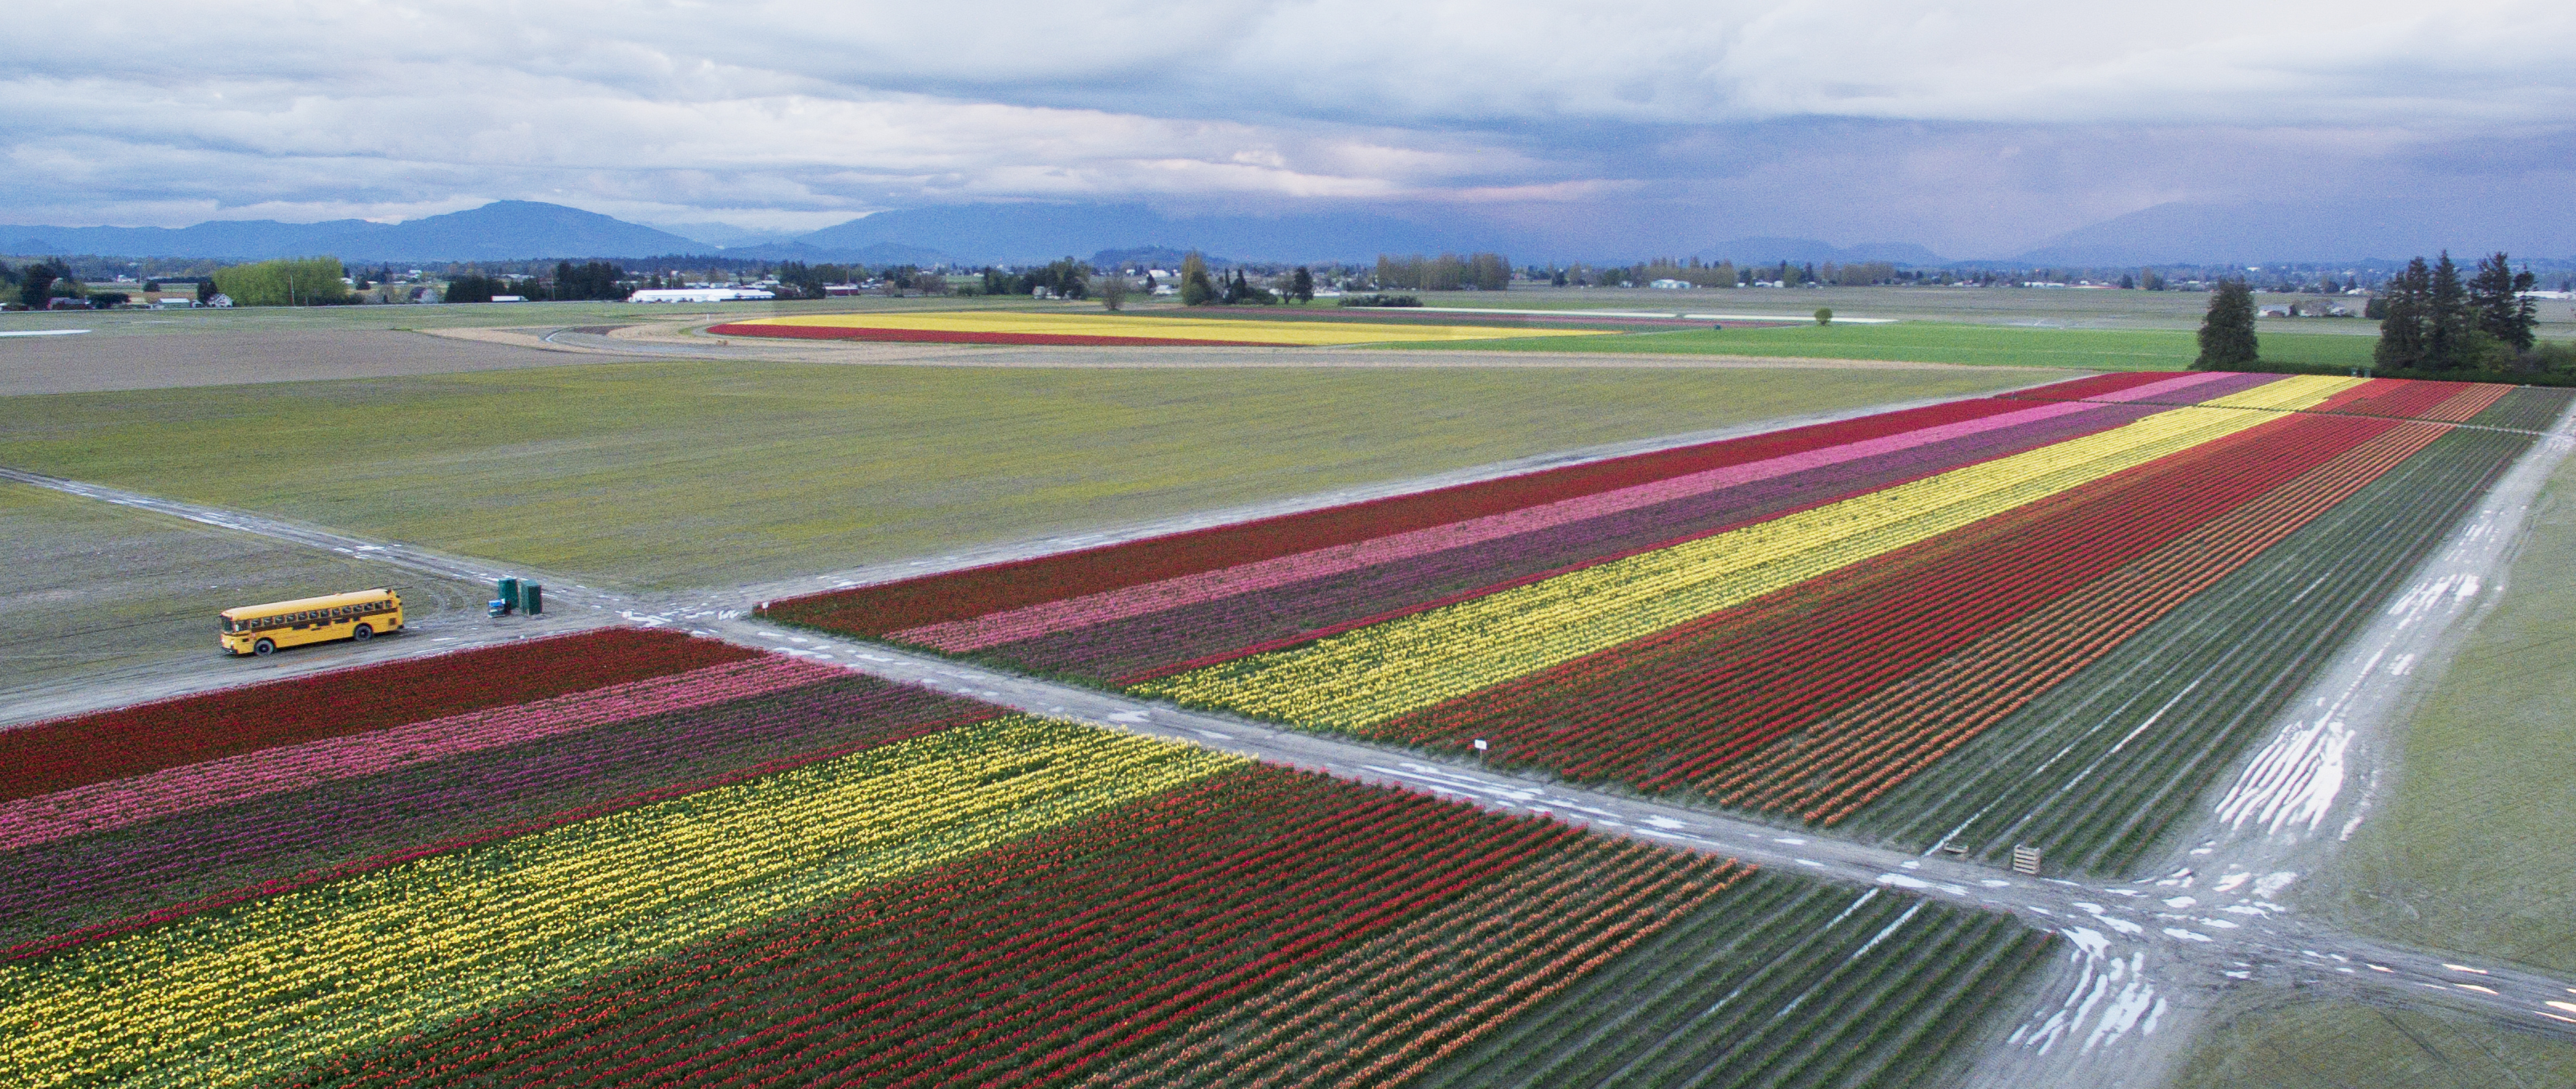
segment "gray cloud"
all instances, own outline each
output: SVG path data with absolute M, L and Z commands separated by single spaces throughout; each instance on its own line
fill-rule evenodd
M 14 15 L 1 78 L 0 150 L 13 172 L 0 217 L 21 222 L 181 224 L 207 218 L 412 217 L 509 197 L 558 201 L 632 218 L 810 228 L 883 207 L 985 199 L 1113 199 L 1252 208 L 1298 203 L 1434 204 L 1550 231 L 1570 246 L 1644 245 L 1653 237 L 1772 233 L 1915 240 L 1958 255 L 1999 252 L 2157 202 L 2364 193 L 2438 177 L 2472 187 L 2566 196 L 2576 14 L 2562 5 L 2171 4 L 2119 11 L 2099 5 L 1862 3 L 1394 4 L 1320 0 L 1173 5 L 658 3 L 451 3 L 359 3 L 152 7 L 42 6 Z

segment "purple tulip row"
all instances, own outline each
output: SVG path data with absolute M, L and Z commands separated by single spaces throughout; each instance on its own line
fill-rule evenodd
M 2116 427 L 2162 409 L 2150 406 L 2106 405 L 2058 417 L 1695 495 L 1659 504 L 1319 578 L 1003 644 L 982 652 L 1010 664 L 1107 682 L 1417 605 L 1423 602 L 1615 556 L 1957 467 Z
M 861 677 L 846 677 L 511 745 L 470 751 L 369 776 L 344 779 L 0 854 L 0 947 L 307 872 L 816 751 L 896 741 L 997 714 L 993 707 Z

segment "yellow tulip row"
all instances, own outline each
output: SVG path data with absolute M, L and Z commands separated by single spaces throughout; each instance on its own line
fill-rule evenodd
M 1194 705 L 1223 707 L 1323 728 L 1360 729 L 1447 699 L 1582 657 L 2015 508 L 2032 501 L 2269 421 L 2280 411 L 2309 407 L 2357 380 L 2302 376 L 2200 405 L 2159 413 L 2115 429 L 1960 469 L 1724 533 L 1334 636 L 1305 646 L 1258 655 L 1138 685 L 1137 691 Z
M 1241 760 L 1189 747 L 1022 716 L 1009 716 L 492 845 L 419 861 L 0 970 L 0 1085 L 226 1085 L 260 1081 L 307 1062 L 659 953 L 1239 765 Z

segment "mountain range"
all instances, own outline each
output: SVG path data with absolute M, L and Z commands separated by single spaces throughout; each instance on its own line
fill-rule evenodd
M 868 264 L 1027 264 L 1089 254 L 1097 264 L 1123 255 L 1195 250 L 1232 261 L 1369 263 L 1379 254 L 1499 251 L 1528 263 L 1566 249 L 1539 232 L 1454 220 L 1434 222 L 1372 211 L 1175 215 L 1139 203 L 979 204 L 882 212 L 803 234 L 747 229 L 721 223 L 672 224 L 669 231 L 546 202 L 498 201 L 473 209 L 392 224 L 351 219 L 309 223 L 214 221 L 183 228 L 0 225 L 0 252 L 29 256 L 52 254 L 245 260 L 330 253 L 354 264 L 705 256 L 758 260 Z M 2576 252 L 2576 224 L 2534 202 L 2527 215 L 2475 216 L 2495 238 L 2462 236 L 2459 217 L 2438 204 L 2388 200 L 2302 204 L 2163 204 L 2070 231 L 2016 256 L 1977 264 L 2094 267 L 2232 262 L 2335 261 L 2508 249 L 2533 256 Z M 1699 248 L 1700 259 L 1748 264 L 1883 261 L 1915 267 L 1959 264 L 1915 243 L 1868 243 L 1846 246 L 1792 237 L 1748 237 Z
M 0 225 L 0 248 L 16 254 L 92 254 L 106 256 L 253 260 L 329 253 L 351 263 L 438 261 L 493 261 L 559 257 L 640 257 L 670 254 L 716 254 L 722 248 L 595 213 L 543 202 L 498 201 L 473 209 L 391 224 L 352 219 L 297 224 L 272 221 L 213 221 L 182 228 L 134 227 L 68 227 Z
M 2226 204 L 2174 202 L 2157 205 L 2064 233 L 2014 258 L 2021 264 L 2100 267 L 2122 265 L 2324 263 L 2398 261 L 2447 249 L 2460 256 L 2503 250 L 2534 258 L 2576 254 L 2576 221 L 2544 201 L 2507 200 L 2467 213 L 2457 201 L 2433 195 L 2351 200 Z

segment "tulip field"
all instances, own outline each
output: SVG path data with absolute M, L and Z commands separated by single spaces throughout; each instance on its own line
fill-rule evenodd
M 0 1083 L 12 1086 L 1626 1084 L 1690 1075 L 1727 1085 L 1904 1085 L 1951 1068 L 1952 1048 L 2052 940 L 2002 917 L 1942 908 L 1889 889 L 1850 889 L 1422 795 L 1253 763 L 1192 746 L 1055 721 L 674 632 L 609 629 L 389 662 L 0 730 Z
M 982 311 L 970 312 L 846 313 L 750 319 L 714 325 L 706 331 L 713 335 L 819 340 L 1016 345 L 1309 347 L 1369 344 L 1436 344 L 1508 339 L 1597 337 L 1616 333 L 1616 328 L 1528 327 L 1528 323 L 1435 324 L 1400 320 L 1297 320 Z
M 773 603 L 770 617 L 1359 739 L 1456 755 L 1484 741 L 1490 763 L 1926 847 L 1940 845 L 1987 855 L 2031 842 L 2080 869 L 2114 873 L 2131 863 L 2568 404 L 2563 390 L 2337 377 L 2161 372 L 2101 375 L 2025 391 L 1596 462 L 1255 522 Z M 2148 677 L 2171 698 L 2131 698 Z

